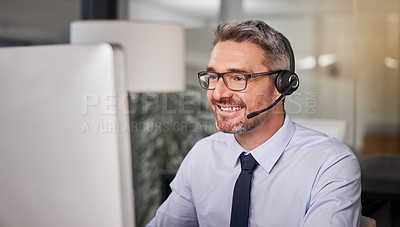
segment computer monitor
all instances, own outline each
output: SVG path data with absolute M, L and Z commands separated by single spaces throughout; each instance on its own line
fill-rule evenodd
M 119 48 L 105 43 L 88 45 L 58 45 L 23 47 L 0 48 L 0 125 L 0 226 L 9 227 L 31 226 L 50 227 L 134 227 L 133 187 L 132 183 L 129 126 L 129 112 L 127 106 L 127 95 L 124 60 L 122 52 Z

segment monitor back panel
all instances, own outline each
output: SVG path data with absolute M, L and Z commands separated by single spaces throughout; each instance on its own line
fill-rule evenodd
M 98 44 L 81 46 L 62 45 L 4 48 L 0 48 L 0 105 L 0 226 L 9 227 L 31 226 L 50 227 L 103 227 L 133 226 L 133 203 L 129 167 L 130 155 L 128 117 L 126 113 L 124 79 L 124 75 L 117 71 L 117 54 L 110 44 Z

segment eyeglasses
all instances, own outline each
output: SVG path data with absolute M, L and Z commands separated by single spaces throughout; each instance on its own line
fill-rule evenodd
M 211 90 L 215 89 L 217 84 L 220 77 L 222 77 L 223 81 L 227 88 L 233 91 L 241 91 L 246 89 L 247 85 L 247 79 L 252 78 L 260 76 L 276 74 L 280 72 L 279 70 L 275 70 L 277 71 L 273 71 L 251 74 L 247 73 L 233 72 L 220 73 L 212 72 L 202 71 L 198 73 L 198 79 L 200 84 L 202 88 L 207 90 Z

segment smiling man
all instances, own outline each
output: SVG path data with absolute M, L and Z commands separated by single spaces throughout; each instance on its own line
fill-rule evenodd
M 352 151 L 335 139 L 293 123 L 284 110 L 282 98 L 298 88 L 298 78 L 294 71 L 294 57 L 289 43 L 284 36 L 261 21 L 252 20 L 243 22 L 235 22 L 219 25 L 215 31 L 214 47 L 211 52 L 207 70 L 198 73 L 200 85 L 207 90 L 207 97 L 216 120 L 219 132 L 196 143 L 183 161 L 175 178 L 171 184 L 172 193 L 158 210 L 156 216 L 147 226 L 177 227 L 182 226 L 213 226 L 217 227 L 232 226 L 358 226 L 361 208 L 360 199 L 361 188 L 359 164 Z

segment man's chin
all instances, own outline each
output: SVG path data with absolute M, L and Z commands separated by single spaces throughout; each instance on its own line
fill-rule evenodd
M 217 121 L 217 123 L 216 125 L 218 130 L 225 133 L 236 134 L 241 134 L 245 132 L 243 131 L 246 131 L 243 126 L 243 123 L 238 123 L 234 124 L 234 123 L 225 122 Z

